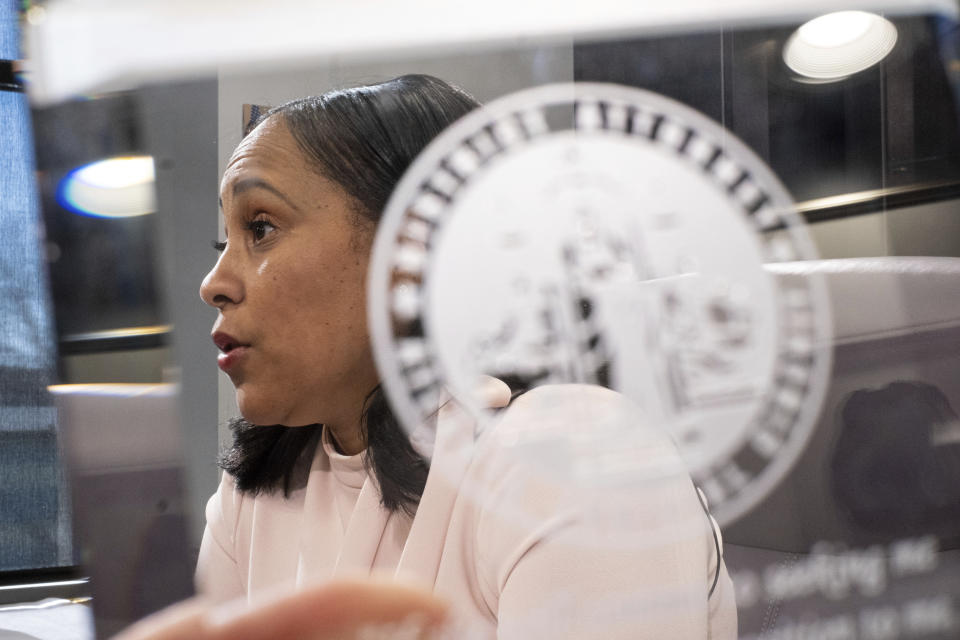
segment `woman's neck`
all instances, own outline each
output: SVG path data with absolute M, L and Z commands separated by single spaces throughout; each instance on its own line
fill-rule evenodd
M 366 448 L 366 444 L 365 440 L 362 436 L 362 429 L 360 424 L 355 425 L 354 427 L 345 429 L 341 427 L 337 427 L 327 424 L 326 427 L 330 432 L 331 440 L 337 452 L 346 455 L 354 455 L 359 453 Z

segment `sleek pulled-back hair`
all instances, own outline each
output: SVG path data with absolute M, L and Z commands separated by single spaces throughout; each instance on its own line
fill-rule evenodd
M 281 117 L 306 158 L 320 175 L 337 183 L 354 201 L 356 214 L 374 223 L 378 222 L 394 187 L 419 152 L 448 125 L 479 105 L 471 96 L 441 80 L 427 75 L 406 75 L 378 84 L 334 91 L 289 102 L 266 112 L 257 124 L 269 118 Z M 295 427 L 254 425 L 240 418 L 231 421 L 235 442 L 221 457 L 220 466 L 235 477 L 239 490 L 255 494 L 282 490 L 286 496 L 300 482 L 318 442 L 321 425 Z M 428 469 L 425 460 L 414 450 L 378 384 L 366 398 L 363 409 L 362 427 L 366 448 L 365 462 L 378 483 L 382 505 L 391 511 L 402 510 L 411 514 L 422 495 Z

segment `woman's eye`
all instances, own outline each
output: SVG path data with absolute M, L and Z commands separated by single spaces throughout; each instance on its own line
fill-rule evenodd
M 261 241 L 270 233 L 275 230 L 274 226 L 265 220 L 258 219 L 250 222 L 247 228 L 251 231 L 253 238 L 255 244 Z

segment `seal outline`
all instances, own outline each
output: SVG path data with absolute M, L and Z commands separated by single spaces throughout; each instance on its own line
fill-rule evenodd
M 791 247 L 780 246 L 781 255 L 771 258 L 810 259 L 817 257 L 801 216 L 793 208 L 791 198 L 774 173 L 747 146 L 708 117 L 679 102 L 642 89 L 599 83 L 562 83 L 526 89 L 498 99 L 464 116 L 443 132 L 415 159 L 388 200 L 374 243 L 368 285 L 368 318 L 375 358 L 387 395 L 408 432 L 413 432 L 428 415 L 409 393 L 418 389 L 402 383 L 406 371 L 416 370 L 421 384 L 427 389 L 427 405 L 439 396 L 443 376 L 438 373 L 426 326 L 421 328 L 421 354 L 413 366 L 399 359 L 390 306 L 390 282 L 394 274 L 394 249 L 408 211 L 439 172 L 462 182 L 468 179 L 450 168 L 453 154 L 484 131 L 500 148 L 482 158 L 476 168 L 514 145 L 498 142 L 493 128 L 512 121 L 525 141 L 551 131 L 538 131 L 532 136 L 522 135 L 525 115 L 552 105 L 597 105 L 601 113 L 610 105 L 651 115 L 648 137 L 654 141 L 673 125 L 683 133 L 673 150 L 685 156 L 692 142 L 699 137 L 713 144 L 713 150 L 704 157 L 701 168 L 724 186 L 733 199 L 744 185 L 761 186 L 754 200 L 738 203 L 757 226 L 757 232 L 780 231 L 787 233 Z M 733 454 L 708 466 L 710 472 L 697 474 L 721 524 L 730 523 L 762 500 L 792 468 L 812 435 L 829 379 L 831 352 L 829 338 L 831 322 L 825 284 L 817 277 L 806 280 L 808 300 L 787 300 L 791 297 L 778 286 L 780 306 L 808 307 L 812 343 L 804 347 L 807 371 L 800 385 L 795 381 L 798 362 L 792 367 L 781 367 L 787 345 L 783 340 L 784 326 L 778 327 L 777 361 L 779 370 L 765 393 L 771 395 L 788 386 L 801 394 L 786 394 L 783 400 L 762 400 L 759 408 L 769 414 L 772 422 L 761 423 L 762 414 L 745 426 L 744 445 Z M 752 477 L 745 477 L 739 458 L 752 456 L 763 465 Z M 434 194 L 449 205 L 455 198 L 456 184 L 451 195 Z M 431 216 L 441 216 L 443 204 L 434 201 Z M 719 172 L 730 165 L 741 170 L 725 177 Z M 577 126 L 560 130 L 603 130 L 603 125 L 594 128 Z M 769 443 L 764 447 L 753 442 L 766 434 Z M 789 309 L 777 312 L 781 322 L 790 316 Z M 790 205 L 770 211 L 770 202 Z M 429 233 L 424 253 L 430 261 Z M 765 456 L 756 448 L 775 449 Z

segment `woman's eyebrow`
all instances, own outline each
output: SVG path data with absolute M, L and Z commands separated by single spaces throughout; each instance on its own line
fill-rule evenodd
M 275 195 L 285 202 L 290 207 L 299 212 L 299 207 L 292 202 L 284 193 L 274 186 L 261 178 L 245 178 L 234 183 L 232 189 L 232 195 L 235 197 L 247 191 L 254 189 L 262 189 Z M 220 204 L 222 209 L 222 198 Z

